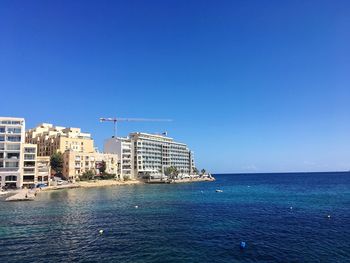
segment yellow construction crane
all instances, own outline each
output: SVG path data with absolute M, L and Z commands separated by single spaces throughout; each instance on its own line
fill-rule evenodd
M 173 120 L 169 119 L 155 119 L 137 118 L 99 118 L 100 122 L 113 122 L 114 124 L 114 136 L 116 139 L 117 135 L 117 123 L 120 122 L 170 122 Z

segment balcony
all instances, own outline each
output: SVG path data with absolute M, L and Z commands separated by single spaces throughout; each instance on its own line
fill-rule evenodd
M 17 176 L 13 175 L 9 175 L 11 176 L 7 176 L 6 175 L 5 180 L 6 183 L 17 182 Z
M 35 170 L 33 169 L 29 170 L 24 170 L 23 173 L 24 175 L 28 174 L 33 175 L 31 174 L 35 174 Z
M 9 127 L 7 129 L 7 133 L 10 134 L 21 134 L 21 128 Z
M 24 151 L 24 153 L 31 153 L 35 154 L 36 152 L 35 148 L 25 148 Z
M 23 180 L 24 183 L 33 182 L 34 182 L 35 178 L 34 180 L 34 176 L 27 178 L 24 177 Z
M 8 144 L 6 147 L 8 151 L 20 151 L 20 146 L 21 148 L 20 144 Z
M 35 155 L 31 155 L 25 154 L 24 159 L 25 160 L 35 160 Z
M 25 162 L 24 163 L 24 167 L 35 167 L 35 162 L 27 161 Z
M 7 136 L 7 141 L 10 142 L 21 142 L 21 136 Z
M 18 171 L 19 168 L 17 167 L 0 167 L 0 171 L 5 172 L 9 172 Z

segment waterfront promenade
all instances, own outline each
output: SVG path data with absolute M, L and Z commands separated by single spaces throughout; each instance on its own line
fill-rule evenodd
M 5 199 L 7 201 L 31 201 L 35 199 L 38 189 L 22 189 L 17 191 L 16 190 L 15 194 L 10 196 Z

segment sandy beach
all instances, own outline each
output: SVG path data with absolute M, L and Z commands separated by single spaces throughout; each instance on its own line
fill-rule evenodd
M 140 184 L 144 183 L 137 180 L 122 181 L 112 180 L 97 180 L 95 181 L 82 181 L 70 184 L 54 186 L 51 186 L 45 187 L 41 189 L 42 191 L 59 190 L 63 189 L 80 188 L 104 187 L 111 186 L 118 186 L 131 185 Z
M 77 186 L 84 188 L 96 187 L 111 186 L 119 186 L 128 185 L 143 184 L 143 182 L 136 180 L 123 181 L 111 180 L 98 180 L 94 181 L 81 181 L 76 183 Z

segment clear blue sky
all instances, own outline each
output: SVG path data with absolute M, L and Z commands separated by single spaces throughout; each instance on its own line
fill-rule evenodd
M 2 1 L 0 3 L 0 115 L 26 117 L 28 129 L 43 121 L 59 125 L 79 127 L 92 134 L 101 150 L 104 139 L 112 134 L 112 125 L 98 123 L 98 118 L 112 116 L 174 119 L 173 123 L 124 123 L 120 125 L 119 136 L 132 131 L 161 132 L 167 130 L 172 137 L 188 144 L 195 153 L 198 167 L 217 172 L 260 172 L 350 170 L 350 1 L 248 1 L 131 1 Z

